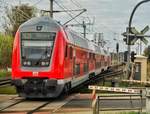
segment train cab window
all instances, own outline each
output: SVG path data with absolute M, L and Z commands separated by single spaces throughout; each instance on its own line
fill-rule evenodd
M 70 47 L 70 59 L 72 59 L 73 55 L 73 49 L 74 48 Z
M 21 58 L 22 66 L 29 67 L 48 67 L 50 65 L 50 61 L 52 53 L 53 48 L 56 35 L 56 33 L 52 32 L 22 32 L 21 35 Z

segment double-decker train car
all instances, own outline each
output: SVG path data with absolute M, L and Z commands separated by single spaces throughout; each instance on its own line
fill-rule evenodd
M 101 48 L 94 43 L 80 36 L 76 33 L 61 25 L 56 21 L 49 17 L 43 16 L 45 17 L 36 17 L 31 19 L 20 26 L 16 34 L 14 41 L 12 59 L 12 81 L 16 88 L 19 95 L 23 97 L 30 98 L 50 98 L 59 96 L 64 91 L 68 91 L 73 88 L 92 78 L 98 74 L 105 70 L 109 67 L 111 63 L 111 59 L 109 53 L 102 48 Z

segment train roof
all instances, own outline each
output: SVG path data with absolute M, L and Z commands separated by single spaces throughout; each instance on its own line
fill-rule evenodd
M 105 50 L 103 50 L 105 49 L 99 46 L 95 43 L 85 38 L 84 38 L 78 33 L 67 28 L 65 28 L 65 30 L 68 36 L 69 41 L 73 44 L 83 48 L 91 50 L 91 52 L 95 52 L 96 53 L 105 55 L 109 55 L 109 53 Z
M 36 29 L 37 26 L 42 27 L 41 31 L 39 32 L 47 32 L 52 31 L 50 32 L 55 32 L 59 31 L 61 27 L 59 23 L 51 18 L 47 16 L 43 16 L 41 17 L 34 17 L 24 23 L 20 26 L 20 31 L 25 32 L 32 32 L 30 31 L 35 32 L 37 32 L 37 27 Z

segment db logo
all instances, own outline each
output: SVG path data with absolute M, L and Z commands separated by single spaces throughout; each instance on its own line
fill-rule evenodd
M 32 72 L 33 76 L 38 76 L 40 74 L 37 72 L 33 72 L 33 74 Z

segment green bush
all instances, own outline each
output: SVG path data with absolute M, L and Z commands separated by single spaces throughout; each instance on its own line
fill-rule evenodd
M 11 66 L 11 61 L 12 49 L 13 45 L 12 47 L 13 43 L 13 38 L 10 36 L 0 34 L 0 69 L 1 69 L 5 68 L 6 70 L 6 68 Z
M 14 86 L 7 86 L 3 87 L 0 87 L 0 94 L 16 94 L 16 90 Z
M 7 77 L 11 76 L 11 72 L 9 72 L 5 70 L 1 70 L 0 73 L 0 78 Z

